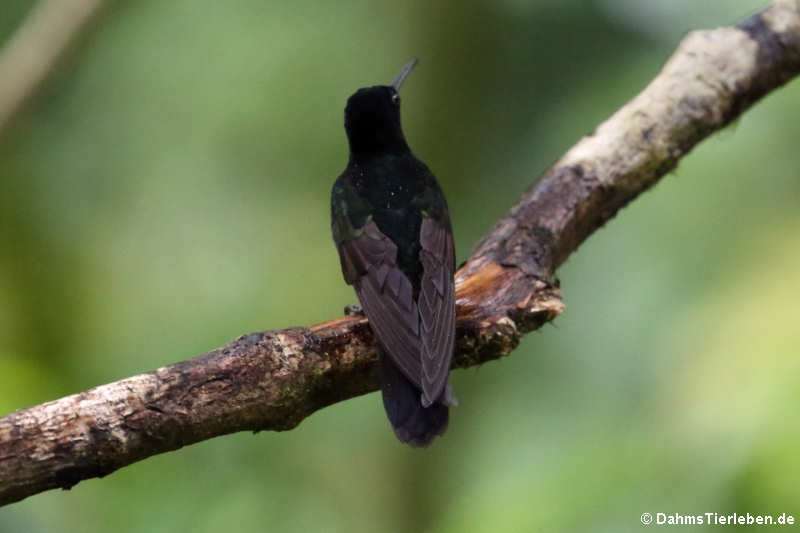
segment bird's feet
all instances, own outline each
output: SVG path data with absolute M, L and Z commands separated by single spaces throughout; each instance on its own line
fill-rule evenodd
M 362 314 L 363 314 L 363 310 L 362 309 L 359 305 L 353 304 L 349 304 L 344 307 L 344 311 L 345 315 Z

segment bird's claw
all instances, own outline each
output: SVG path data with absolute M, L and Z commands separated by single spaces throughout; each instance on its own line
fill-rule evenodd
M 363 310 L 362 309 L 359 305 L 353 304 L 349 304 L 344 307 L 344 314 L 350 316 L 348 315 L 359 314 L 363 314 Z

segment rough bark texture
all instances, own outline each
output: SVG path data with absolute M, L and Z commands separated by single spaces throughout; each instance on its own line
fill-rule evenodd
M 546 281 L 580 243 L 638 194 L 649 188 L 698 142 L 737 117 L 756 100 L 800 73 L 800 0 L 780 0 L 738 26 L 689 33 L 658 76 L 640 94 L 582 140 L 543 175 L 479 245 L 456 275 L 458 316 L 455 366 L 470 366 L 506 355 L 516 347 L 521 335 L 555 318 L 563 309 L 559 292 Z M 83 479 L 102 476 L 137 460 L 219 435 L 244 430 L 287 430 L 321 407 L 377 389 L 375 341 L 365 318 L 356 314 L 309 327 L 245 335 L 223 347 L 196 358 L 8 415 L 0 420 L 0 506 L 54 487 L 69 488 Z

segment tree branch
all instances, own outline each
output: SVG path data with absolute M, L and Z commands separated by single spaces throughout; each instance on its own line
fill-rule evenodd
M 64 52 L 86 24 L 102 5 L 103 0 L 41 0 L 34 8 L 28 17 L 0 51 L 0 103 L 0 132 L 27 99 L 43 81 Z
M 689 33 L 657 77 L 636 97 L 576 145 L 542 176 L 484 239 L 456 275 L 458 316 L 455 367 L 471 366 L 506 355 L 516 347 L 522 335 L 555 318 L 563 309 L 559 292 L 546 281 L 583 240 L 671 169 L 695 144 L 738 117 L 750 105 L 800 72 L 800 0 L 781 0 L 737 26 Z M 0 419 L 0 505 L 52 488 L 68 488 L 86 478 L 103 476 L 135 461 L 220 435 L 245 430 L 288 430 L 324 406 L 377 389 L 375 341 L 365 318 L 356 314 L 309 327 L 248 334 L 214 351 L 180 363 L 17 412 Z

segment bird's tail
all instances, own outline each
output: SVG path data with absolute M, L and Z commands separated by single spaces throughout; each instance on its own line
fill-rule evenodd
M 396 435 L 399 440 L 412 446 L 428 446 L 436 436 L 442 435 L 447 428 L 449 417 L 449 404 L 456 403 L 447 384 L 441 399 L 426 408 L 422 406 L 421 393 L 401 372 L 382 348 L 380 352 L 381 370 L 381 385 L 384 407 Z

